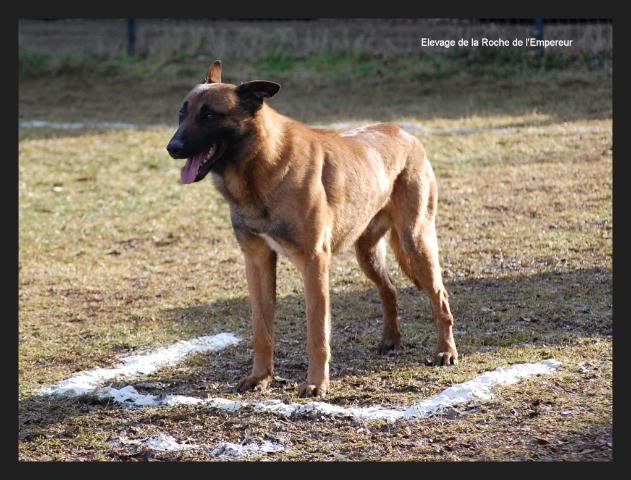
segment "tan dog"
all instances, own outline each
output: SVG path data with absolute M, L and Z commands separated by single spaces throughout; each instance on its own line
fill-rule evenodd
M 239 390 L 265 389 L 273 377 L 273 342 L 277 254 L 285 255 L 302 274 L 306 300 L 308 369 L 306 380 L 300 387 L 300 396 L 324 396 L 329 385 L 330 329 L 329 271 L 333 254 L 353 244 L 362 270 L 377 285 L 383 304 L 383 337 L 378 349 L 382 354 L 400 345 L 397 296 L 385 266 L 385 235 L 390 231 L 390 244 L 402 269 L 418 288 L 428 293 L 438 332 L 436 365 L 457 364 L 457 352 L 452 332 L 453 320 L 441 274 L 435 225 L 438 186 L 421 142 L 394 124 L 376 124 L 339 134 L 331 130 L 311 128 L 272 109 L 264 100 L 277 92 L 281 85 L 265 81 L 245 82 L 238 86 L 221 83 L 221 64 L 218 60 L 211 67 L 203 84 L 198 85 L 185 97 L 180 114 L 180 126 L 167 147 L 172 157 L 188 159 L 181 173 L 182 183 L 200 181 L 211 171 L 216 186 L 229 203 L 233 229 L 244 255 L 253 322 L 254 361 L 252 372 L 239 383 Z

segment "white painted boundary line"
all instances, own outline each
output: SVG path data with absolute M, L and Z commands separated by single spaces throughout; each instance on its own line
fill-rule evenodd
M 92 129 L 141 129 L 164 128 L 175 128 L 175 124 L 138 124 L 118 122 L 60 122 L 39 120 L 20 121 L 19 128 L 30 129 L 46 128 L 53 129 L 69 130 Z M 361 126 L 370 124 L 372 122 L 364 122 L 351 121 L 347 122 L 335 122 L 328 124 L 321 124 L 313 125 L 314 128 L 324 128 L 336 130 L 342 130 L 356 128 Z M 399 122 L 398 124 L 403 128 L 409 131 L 427 132 L 452 130 L 455 132 L 472 130 L 476 129 L 431 129 L 424 127 L 418 123 L 412 122 Z
M 550 359 L 539 363 L 519 364 L 486 372 L 466 382 L 454 385 L 431 397 L 404 409 L 390 409 L 379 406 L 363 407 L 343 407 L 322 402 L 296 403 L 284 403 L 279 400 L 271 400 L 255 402 L 232 400 L 218 397 L 206 399 L 179 395 L 158 396 L 141 394 L 132 385 L 119 389 L 108 388 L 95 393 L 102 399 L 110 399 L 117 403 L 138 407 L 149 406 L 199 405 L 214 409 L 234 412 L 243 408 L 251 407 L 258 411 L 270 412 L 288 417 L 293 415 L 314 414 L 333 416 L 350 417 L 365 421 L 378 420 L 394 421 L 399 419 L 408 420 L 426 418 L 448 407 L 473 401 L 486 401 L 492 398 L 492 387 L 513 384 L 531 376 L 554 373 L 560 365 L 558 361 Z
M 47 128 L 52 129 L 70 130 L 91 129 L 105 130 L 116 129 L 141 129 L 164 128 L 175 128 L 174 124 L 170 125 L 164 124 L 137 124 L 117 122 L 59 122 L 38 120 L 20 121 L 20 128 L 29 129 Z M 397 124 L 410 133 L 437 134 L 457 135 L 477 133 L 485 131 L 497 131 L 501 133 L 508 133 L 516 129 L 509 127 L 486 127 L 470 128 L 466 127 L 450 128 L 433 128 L 425 127 L 417 122 L 392 122 Z M 349 122 L 335 122 L 327 124 L 321 124 L 313 125 L 314 128 L 324 128 L 338 131 L 351 129 L 371 124 L 370 122 L 347 121 Z
M 158 124 L 148 125 L 119 122 L 59 122 L 39 120 L 20 121 L 19 128 L 32 129 L 45 128 L 67 130 L 92 129 L 140 129 L 163 128 L 173 127 L 175 125 Z
M 239 343 L 241 339 L 231 333 L 221 333 L 213 336 L 206 336 L 193 339 L 180 341 L 170 346 L 161 348 L 148 353 L 125 357 L 119 365 L 113 368 L 97 368 L 77 373 L 59 383 L 44 388 L 41 393 L 47 395 L 60 395 L 65 394 L 76 396 L 93 393 L 99 386 L 108 381 L 121 378 L 128 379 L 138 375 L 147 375 L 167 366 L 175 365 L 191 354 L 218 351 Z
M 447 407 L 474 401 L 488 401 L 492 396 L 492 387 L 513 384 L 531 376 L 554 373 L 561 363 L 551 358 L 538 363 L 518 364 L 483 373 L 466 382 L 453 385 L 439 393 L 407 408 L 394 409 L 379 406 L 363 407 L 345 407 L 316 401 L 307 403 L 284 403 L 279 400 L 256 402 L 233 400 L 219 397 L 206 399 L 180 395 L 161 395 L 141 394 L 131 384 L 119 389 L 110 386 L 99 388 L 104 382 L 118 378 L 125 378 L 151 373 L 165 366 L 174 365 L 190 354 L 220 350 L 238 343 L 240 339 L 230 332 L 184 341 L 144 354 L 125 358 L 119 366 L 108 369 L 98 368 L 80 372 L 57 384 L 43 389 L 42 394 L 79 396 L 88 394 L 131 407 L 190 405 L 198 405 L 225 411 L 236 411 L 246 407 L 251 407 L 258 411 L 270 412 L 288 417 L 294 415 L 311 413 L 333 416 L 351 417 L 362 420 L 379 420 L 394 421 L 400 419 L 408 420 L 428 417 Z
M 116 129 L 131 129 L 176 128 L 176 124 L 137 124 L 118 122 L 59 122 L 39 120 L 20 121 L 19 128 L 30 129 L 44 128 L 68 130 L 93 129 L 101 129 L 105 130 Z M 465 135 L 493 131 L 504 134 L 531 127 L 466 127 L 436 128 L 426 127 L 418 122 L 404 121 L 398 122 L 394 122 L 410 133 L 445 135 Z M 372 122 L 352 121 L 312 125 L 315 128 L 325 128 L 338 131 L 351 129 L 367 125 Z M 604 131 L 603 127 L 597 126 L 576 126 L 572 129 L 576 132 L 593 132 Z
M 180 443 L 170 435 L 162 433 L 158 435 L 138 440 L 128 440 L 118 439 L 113 442 L 115 445 L 126 446 L 144 447 L 159 452 L 168 452 L 204 449 L 212 456 L 218 457 L 222 456 L 229 457 L 247 457 L 261 453 L 276 453 L 286 450 L 285 446 L 273 441 L 265 440 L 259 444 L 254 442 L 245 444 L 240 444 L 229 442 L 222 442 L 215 445 L 200 444 Z

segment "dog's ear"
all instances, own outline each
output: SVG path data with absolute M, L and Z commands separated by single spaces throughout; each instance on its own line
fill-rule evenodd
M 256 111 L 261 106 L 264 99 L 273 97 L 279 90 L 281 86 L 280 84 L 274 82 L 261 80 L 254 80 L 242 83 L 237 87 L 236 92 L 237 94 L 245 105 L 250 111 Z
M 206 78 L 206 83 L 221 83 L 221 71 L 222 69 L 220 60 L 216 60 L 211 66 L 208 71 Z

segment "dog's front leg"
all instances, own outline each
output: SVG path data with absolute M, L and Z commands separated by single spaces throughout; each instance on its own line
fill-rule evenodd
M 330 348 L 329 344 L 331 324 L 330 326 L 330 318 L 329 279 L 330 253 L 326 252 L 318 252 L 304 261 L 302 270 L 305 290 L 305 296 L 307 323 L 307 349 L 309 362 L 306 382 L 300 386 L 299 393 L 300 397 L 311 396 L 324 397 L 329 385 L 329 370 Z
M 244 253 L 253 327 L 253 338 L 254 360 L 251 374 L 243 379 L 238 386 L 238 391 L 255 390 L 265 390 L 273 378 L 273 358 L 274 346 L 273 341 L 274 319 L 276 296 L 276 274 L 277 254 L 263 241 L 255 237 L 241 244 Z

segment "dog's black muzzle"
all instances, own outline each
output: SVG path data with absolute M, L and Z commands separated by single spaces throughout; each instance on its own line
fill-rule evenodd
M 181 140 L 174 138 L 168 144 L 166 148 L 171 157 L 175 159 L 181 159 L 186 158 L 187 155 L 185 153 L 184 144 Z

